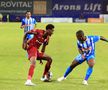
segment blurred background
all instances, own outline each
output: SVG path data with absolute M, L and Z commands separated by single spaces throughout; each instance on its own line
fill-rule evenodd
M 87 22 L 92 23 L 107 23 L 108 21 L 108 0 L 0 0 L 0 21 L 5 22 L 20 22 L 25 16 L 25 12 L 28 10 L 32 12 L 32 17 L 34 17 L 35 18 L 37 22 L 65 22 L 72 23 L 74 22 L 83 23 Z

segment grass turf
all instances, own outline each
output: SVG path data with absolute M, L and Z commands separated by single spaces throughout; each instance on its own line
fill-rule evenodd
M 108 38 L 108 24 L 89 24 L 85 23 L 80 24 L 78 23 L 74 24 L 64 23 L 54 23 L 55 27 L 54 35 L 51 38 L 49 45 L 47 46 L 46 53 L 50 55 L 53 59 L 51 70 L 53 74 L 52 82 L 46 83 L 48 82 L 41 82 L 40 79 L 42 75 L 44 67 L 46 62 L 42 65 L 39 64 L 39 61 L 36 62 L 36 67 L 35 72 L 33 78 L 33 82 L 37 84 L 36 86 L 30 87 L 25 86 L 24 83 L 26 80 L 29 67 L 29 61 L 27 60 L 26 53 L 21 47 L 22 43 L 23 34 L 23 30 L 20 29 L 20 23 L 0 23 L 0 90 L 67 90 L 65 89 L 72 90 L 107 90 L 108 88 L 108 65 L 107 67 L 108 61 L 108 43 L 101 41 L 99 41 L 96 45 L 96 63 L 94 67 L 94 71 L 90 78 L 88 82 L 89 84 L 88 86 L 84 86 L 82 85 L 82 81 L 84 77 L 86 72 L 87 66 L 86 62 L 79 66 L 70 74 L 66 80 L 60 83 L 56 81 L 58 77 L 62 76 L 67 68 L 73 60 L 74 58 L 78 53 L 76 43 L 76 39 L 75 35 L 76 31 L 80 29 L 84 30 L 85 34 L 88 35 L 101 35 L 107 38 Z M 46 24 L 38 23 L 37 28 L 41 28 L 44 29 L 44 28 Z

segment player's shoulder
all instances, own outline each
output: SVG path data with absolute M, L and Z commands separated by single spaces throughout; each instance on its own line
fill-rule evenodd
M 31 17 L 32 20 L 37 20 L 35 18 Z
M 80 44 L 80 42 L 81 41 L 77 40 L 77 44 Z
M 25 21 L 26 19 L 27 18 L 22 18 L 22 21 Z
M 93 35 L 89 35 L 85 37 L 89 38 L 93 38 L 95 36 Z
M 22 20 L 26 20 L 28 18 L 25 17 L 23 18 L 22 19 Z
M 42 33 L 40 32 L 45 32 L 45 30 L 40 29 L 36 29 L 36 31 Z
M 34 29 L 29 31 L 33 32 L 37 32 L 38 34 L 41 33 L 41 34 L 45 32 L 44 30 L 40 29 Z
M 101 36 L 95 35 L 90 35 L 86 37 L 91 38 L 99 37 Z

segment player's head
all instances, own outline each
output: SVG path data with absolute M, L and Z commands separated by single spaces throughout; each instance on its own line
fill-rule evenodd
M 49 24 L 46 26 L 46 30 L 47 34 L 51 36 L 53 33 L 54 29 L 54 25 L 50 24 Z
M 31 17 L 31 12 L 29 11 L 26 12 L 26 17 L 29 18 Z
M 78 30 L 76 33 L 76 35 L 77 39 L 81 42 L 83 42 L 87 39 L 86 38 L 83 31 L 82 30 Z

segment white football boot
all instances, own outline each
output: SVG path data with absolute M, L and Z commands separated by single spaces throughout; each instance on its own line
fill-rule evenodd
M 62 77 L 61 77 L 56 80 L 60 82 L 66 79 L 63 75 Z
M 88 85 L 87 81 L 85 80 L 83 80 L 82 84 L 84 85 Z
M 40 79 L 42 80 L 40 81 L 46 82 L 50 81 L 49 80 L 46 75 Z
M 27 80 L 25 83 L 26 86 L 35 86 L 35 84 L 30 81 L 32 80 Z

